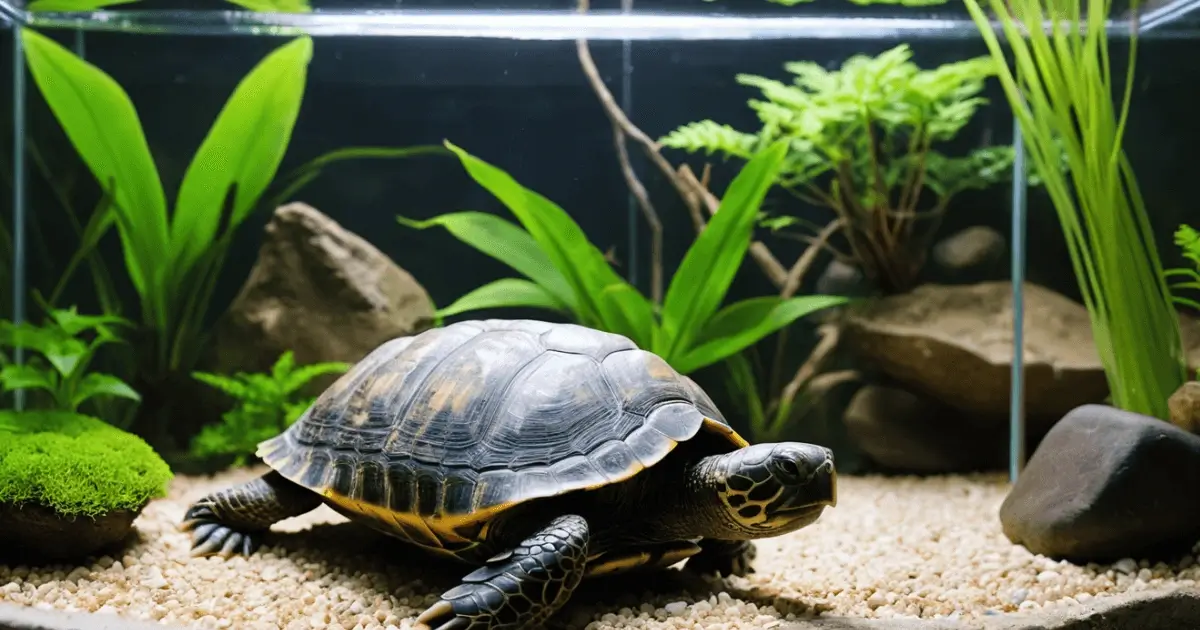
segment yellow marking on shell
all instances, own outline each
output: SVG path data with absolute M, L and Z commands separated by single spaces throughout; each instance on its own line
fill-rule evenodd
M 631 551 L 623 554 L 606 554 L 598 558 L 596 562 L 589 562 L 585 572 L 587 576 L 607 575 L 626 571 L 643 566 L 651 559 L 652 555 L 649 551 Z
M 713 419 L 704 417 L 704 429 L 721 435 L 725 437 L 735 444 L 739 448 L 744 448 L 751 444 L 730 427 Z
M 474 546 L 487 538 L 483 531 L 476 537 L 464 537 L 459 531 L 484 522 L 484 532 L 495 515 L 512 505 L 503 504 L 457 516 L 436 515 L 426 518 L 414 513 L 401 512 L 342 495 L 327 487 L 321 494 L 328 499 L 347 510 L 385 524 L 394 523 L 402 528 L 406 527 L 425 533 L 426 539 L 413 541 L 428 548 L 442 551 L 451 555 L 461 552 L 463 548 L 447 549 L 445 544 Z

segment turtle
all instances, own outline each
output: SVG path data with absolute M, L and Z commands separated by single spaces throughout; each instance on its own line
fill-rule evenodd
M 513 630 L 541 626 L 567 602 L 582 579 L 636 570 L 668 568 L 686 559 L 683 569 L 706 575 L 745 575 L 753 571 L 754 540 L 782 535 L 809 525 L 838 500 L 833 451 L 823 446 L 798 442 L 750 443 L 739 435 L 694 380 L 676 371 L 659 355 L 639 348 L 628 337 L 577 324 L 520 319 L 465 320 L 383 342 L 329 386 L 289 428 L 259 444 L 256 453 L 269 470 L 250 481 L 211 492 L 188 507 L 179 528 L 190 532 L 192 556 L 252 556 L 272 524 L 326 505 L 349 519 L 408 543 L 400 546 L 454 559 L 472 569 L 417 618 L 416 627 L 433 630 Z

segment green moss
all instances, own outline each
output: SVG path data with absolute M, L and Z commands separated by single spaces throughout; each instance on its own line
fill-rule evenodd
M 27 412 L 0 411 L 0 496 L 7 503 L 34 503 L 52 508 L 62 514 L 94 516 L 121 509 L 137 509 L 150 499 L 164 496 L 172 475 L 169 467 L 153 449 L 140 438 L 92 417 L 66 412 L 47 411 Z

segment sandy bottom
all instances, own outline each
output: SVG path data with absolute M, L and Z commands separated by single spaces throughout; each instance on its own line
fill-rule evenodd
M 559 628 L 770 628 L 788 620 L 826 614 L 862 617 L 972 617 L 1044 607 L 1071 606 L 1105 595 L 1175 585 L 1193 587 L 1200 575 L 1191 555 L 1171 566 L 1124 560 L 1111 565 L 1082 567 L 1048 560 L 1009 543 L 1002 535 L 996 514 L 1008 486 L 1002 477 L 953 477 L 924 478 L 841 477 L 838 505 L 809 528 L 787 536 L 758 542 L 757 572 L 748 577 L 706 581 L 675 570 L 646 578 L 591 582 L 554 622 Z M 188 503 L 212 488 L 247 479 L 259 471 L 240 470 L 209 478 L 177 478 L 169 498 L 151 503 L 136 523 L 140 538 L 120 558 L 102 557 L 89 567 L 0 567 L 0 601 L 67 610 L 114 612 L 196 628 L 298 629 L 411 628 L 414 618 L 464 572 L 461 568 L 406 551 L 402 546 L 350 523 L 326 508 L 278 524 L 263 548 L 252 559 L 189 558 L 189 538 L 174 529 Z

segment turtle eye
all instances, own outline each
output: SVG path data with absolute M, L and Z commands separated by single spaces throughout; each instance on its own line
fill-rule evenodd
M 780 459 L 777 463 L 777 469 L 786 476 L 794 477 L 798 478 L 800 475 L 800 471 L 796 463 L 790 459 Z

